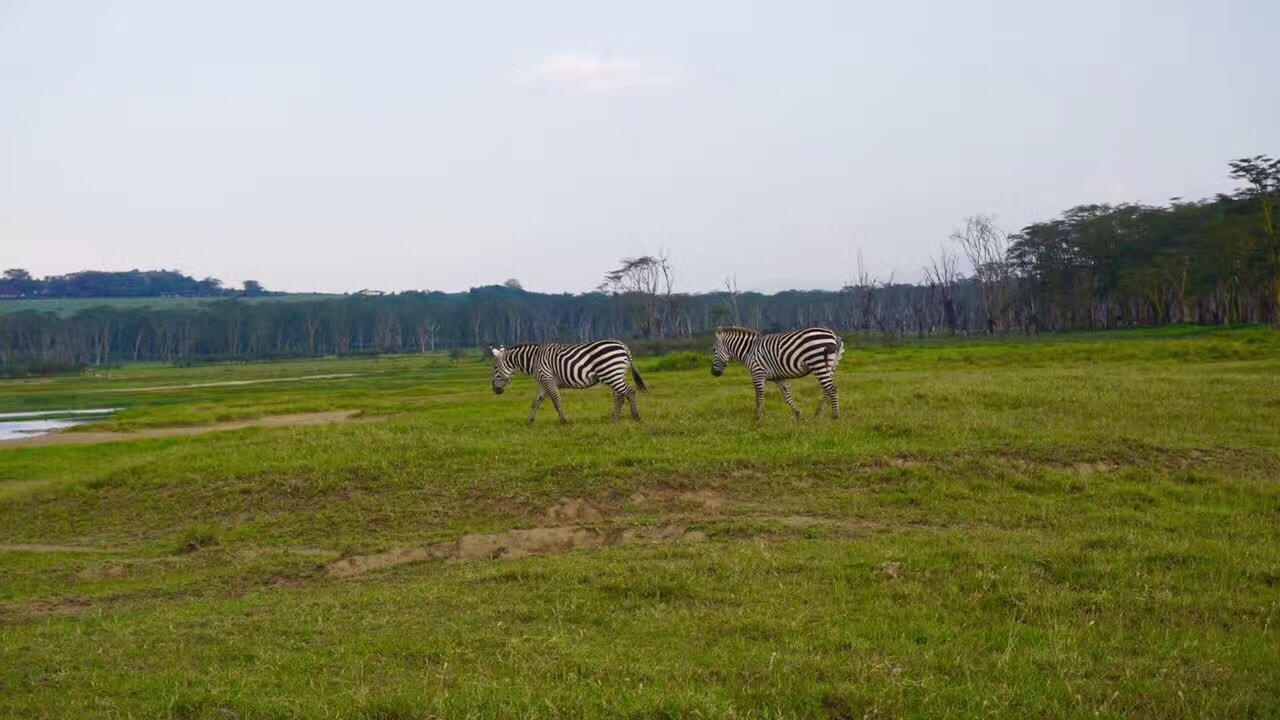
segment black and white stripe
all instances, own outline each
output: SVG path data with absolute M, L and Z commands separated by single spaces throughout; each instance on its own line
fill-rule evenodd
M 731 360 L 741 361 L 750 373 L 756 394 L 755 420 L 759 420 L 762 414 L 765 381 L 772 381 L 778 384 L 785 400 L 798 419 L 801 414 L 794 402 L 788 380 L 813 374 L 822 386 L 823 397 L 816 413 L 820 416 L 827 402 L 831 402 L 833 417 L 839 418 L 839 402 L 833 374 L 844 352 L 844 342 L 836 332 L 823 328 L 809 328 L 781 333 L 763 334 L 749 328 L 730 327 L 717 329 L 713 355 L 712 375 L 719 377 Z
M 636 390 L 630 387 L 626 380 L 626 372 L 629 367 L 636 385 L 641 390 L 647 389 L 634 365 L 631 352 L 625 344 L 614 339 L 582 344 L 521 344 L 510 348 L 489 347 L 494 361 L 493 392 L 501 394 L 517 369 L 537 379 L 540 389 L 534 400 L 529 419 L 532 423 L 544 397 L 550 396 L 562 423 L 567 422 L 561 403 L 559 388 L 583 389 L 603 382 L 612 389 L 614 398 L 614 420 L 619 419 L 623 401 L 628 401 L 633 419 L 639 421 L 640 417 L 636 401 Z

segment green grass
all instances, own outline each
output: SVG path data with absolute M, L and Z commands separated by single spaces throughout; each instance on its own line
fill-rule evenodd
M 642 359 L 644 424 L 609 422 L 605 391 L 565 392 L 566 428 L 546 403 L 535 426 L 524 423 L 534 390 L 527 377 L 494 397 L 482 362 L 409 356 L 175 368 L 133 365 L 106 375 L 0 383 L 0 411 L 118 405 L 128 409 L 94 428 L 137 429 L 328 409 L 361 410 L 361 421 L 321 427 L 258 429 L 101 445 L 0 450 L 0 543 L 86 546 L 114 553 L 0 551 L 0 716 L 27 717 L 966 717 L 979 716 L 1263 717 L 1280 715 L 1280 334 L 1250 330 L 1113 333 L 1021 340 L 851 344 L 838 376 L 845 418 L 795 422 L 771 386 L 763 422 L 753 425 L 751 386 L 740 367 L 715 380 L 694 355 Z M 706 536 L 703 542 L 621 545 L 509 560 L 413 562 L 340 580 L 324 572 L 328 560 L 548 524 L 546 509 L 562 498 L 588 499 L 607 516 L 587 526 L 620 529 L 677 524 Z M 339 379 L 139 392 L 136 388 L 355 372 Z M 800 406 L 810 415 L 818 400 L 814 381 L 795 382 Z
M 103 298 L 28 298 L 0 300 L 0 315 L 26 311 L 50 313 L 65 317 L 87 309 L 106 308 L 118 310 L 147 308 L 158 309 L 175 309 L 199 307 L 214 302 L 230 299 L 226 297 L 107 297 Z M 306 293 L 276 295 L 239 298 L 240 302 L 290 302 L 340 297 L 333 295 Z

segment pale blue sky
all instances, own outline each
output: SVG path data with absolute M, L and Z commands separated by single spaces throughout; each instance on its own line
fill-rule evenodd
M 1084 202 L 1162 201 L 1229 190 L 1228 159 L 1280 150 L 1280 86 L 1273 77 L 1280 3 L 1263 0 L 872 2 L 334 2 L 80 2 L 0 0 L 0 267 L 26 267 L 38 275 L 85 269 L 171 268 L 287 290 L 456 289 L 518 277 L 530 290 L 589 290 L 619 257 L 667 249 L 678 269 L 681 290 L 713 290 L 727 273 L 754 289 L 835 288 L 852 277 L 857 250 L 880 278 L 918 279 L 920 266 L 967 214 L 992 213 L 1010 230 Z

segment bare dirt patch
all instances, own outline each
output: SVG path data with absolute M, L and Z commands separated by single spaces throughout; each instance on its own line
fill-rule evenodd
M 352 420 L 360 412 L 355 410 L 276 415 L 238 421 L 232 421 L 209 425 L 143 429 L 133 432 L 82 432 L 58 433 L 0 443 L 0 450 L 21 447 L 38 447 L 56 445 L 91 444 L 205 434 L 212 432 L 259 427 L 265 428 L 324 425 Z
M 580 527 L 544 527 L 521 530 L 514 530 L 493 534 L 472 534 L 464 536 L 458 540 L 451 555 L 452 559 L 463 561 L 490 559 L 513 559 L 529 556 L 565 552 L 576 548 L 604 546 L 610 540 L 605 534 L 596 530 Z
M 656 488 L 643 492 L 636 492 L 628 498 L 628 504 L 641 507 L 655 505 L 666 508 L 683 507 L 687 508 L 692 507 L 712 513 L 718 513 L 727 503 L 727 498 L 720 492 L 708 489 L 685 491 L 677 491 L 661 488 Z
M 444 557 L 442 545 L 435 545 L 431 547 L 396 549 L 381 553 L 368 555 L 347 557 L 330 563 L 327 568 L 330 575 L 341 577 L 357 575 L 372 571 L 409 563 Z
M 0 626 L 4 626 L 7 621 L 26 620 L 43 617 L 67 615 L 82 613 L 93 607 L 91 602 L 82 598 L 58 598 L 56 599 L 41 599 L 0 603 Z
M 684 525 L 617 529 L 600 529 L 575 526 L 544 527 L 512 530 L 488 534 L 468 534 L 451 543 L 440 543 L 425 547 L 396 549 L 381 553 L 343 558 L 329 564 L 326 569 L 331 576 L 348 577 L 403 564 L 435 559 L 459 562 L 486 560 L 511 559 L 560 553 L 580 548 L 596 548 L 619 545 L 649 543 L 696 542 L 705 541 L 706 535 L 699 531 L 691 531 Z
M 1101 462 L 1081 462 L 1073 465 L 1072 469 L 1076 474 L 1088 476 L 1098 473 L 1109 472 L 1116 470 L 1119 466 L 1115 463 Z
M 704 532 L 696 530 L 688 530 L 686 526 L 678 525 L 668 525 L 670 526 L 629 528 L 623 531 L 620 536 L 620 544 L 687 542 L 701 542 L 706 540 L 707 536 Z
M 715 491 L 706 489 L 702 490 L 681 493 L 678 499 L 684 503 L 699 506 L 708 511 L 717 512 L 725 506 L 726 500 L 723 495 Z
M 563 498 L 548 509 L 546 513 L 546 520 L 549 525 L 563 525 L 583 523 L 596 523 L 605 521 L 607 516 L 605 509 L 586 500 L 574 498 Z

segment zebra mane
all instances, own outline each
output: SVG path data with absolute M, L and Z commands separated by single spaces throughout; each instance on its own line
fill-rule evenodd
M 761 334 L 758 330 L 739 326 L 729 326 L 717 328 L 717 333 L 743 334 L 756 336 Z

